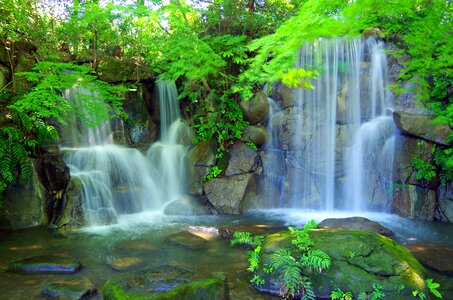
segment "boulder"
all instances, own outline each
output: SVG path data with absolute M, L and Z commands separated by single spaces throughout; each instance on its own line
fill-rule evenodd
M 230 214 L 239 214 L 243 211 L 241 205 L 247 190 L 249 184 L 253 177 L 253 174 L 249 173 L 245 174 L 241 174 L 223 178 L 212 178 L 204 183 L 204 191 L 209 201 L 219 213 Z
M 257 159 L 259 157 L 257 152 L 244 143 L 242 142 L 236 142 L 233 146 L 229 151 L 230 157 L 229 161 L 228 166 L 225 171 L 225 175 L 228 176 L 252 172 L 256 170 L 260 163 Z
M 76 300 L 87 299 L 97 294 L 97 290 L 93 283 L 89 279 L 85 277 L 77 277 L 72 279 L 62 280 L 58 281 L 49 283 L 42 291 L 42 295 L 55 299 Z
M 143 79 L 152 78 L 153 74 L 150 73 L 150 69 L 136 63 L 130 60 L 123 59 L 115 57 L 105 56 L 99 58 L 98 70 L 99 78 L 104 81 L 111 83 L 132 80 L 139 80 Z
M 222 279 L 214 277 L 192 281 L 187 271 L 180 270 L 170 267 L 158 271 L 146 270 L 110 279 L 104 284 L 103 295 L 105 300 L 140 299 L 170 300 L 174 299 L 187 300 L 197 299 L 198 300 L 224 300 L 229 299 L 228 285 L 226 279 Z
M 38 256 L 31 257 L 16 261 L 12 263 L 8 266 L 7 271 L 11 272 L 27 274 L 43 274 L 74 273 L 81 269 L 81 264 L 69 255 L 58 253 L 50 254 Z
M 143 259 L 139 257 L 135 256 L 131 256 L 127 257 L 123 257 L 117 258 L 107 261 L 107 265 L 108 265 L 113 269 L 117 271 L 125 271 L 130 270 L 136 267 L 141 265 L 143 263 Z
M 62 212 L 60 217 L 56 223 L 59 227 L 68 226 L 75 227 L 79 227 L 87 225 L 87 224 L 84 218 L 82 204 L 83 188 L 81 180 L 77 177 L 71 177 L 66 188 L 64 195 L 63 202 L 64 202 Z
M 210 167 L 214 166 L 217 160 L 215 156 L 216 148 L 216 142 L 213 140 L 209 141 L 203 141 L 189 148 L 187 155 L 187 159 L 189 167 L 188 170 L 190 174 L 189 175 L 187 181 L 187 192 L 192 195 L 199 196 L 203 195 L 203 191 L 202 178 L 210 173 Z
M 400 299 L 410 297 L 410 293 L 414 290 L 426 291 L 424 280 L 426 272 L 419 262 L 404 248 L 388 238 L 374 233 L 349 230 L 312 230 L 309 234 L 314 242 L 313 250 L 321 250 L 327 253 L 331 259 L 331 264 L 329 268 L 321 273 L 313 272 L 302 274 L 309 276 L 317 298 L 329 300 L 331 292 L 339 288 L 344 291 L 350 291 L 356 296 L 363 292 L 371 293 L 373 284 L 381 284 L 387 299 Z M 270 262 L 270 257 L 278 248 L 290 249 L 296 260 L 300 258 L 291 242 L 293 236 L 288 232 L 281 232 L 266 236 L 262 246 L 262 257 L 258 273 L 266 282 L 261 285 L 253 285 L 257 290 L 275 295 L 279 295 L 283 280 L 282 270 L 275 270 L 267 275 L 262 268 Z M 398 290 L 403 284 L 405 288 L 401 291 Z
M 408 184 L 394 190 L 394 193 L 392 207 L 392 212 L 406 218 L 428 221 L 433 221 L 436 213 L 437 205 L 436 192 L 433 190 L 425 189 L 419 186 L 411 185 Z
M 297 104 L 297 98 L 294 91 L 292 89 L 281 83 L 280 83 L 275 86 L 273 96 L 274 100 L 275 99 L 280 103 L 282 108 L 285 108 L 298 105 Z
M 262 124 L 266 123 L 268 118 L 269 108 L 269 103 L 266 94 L 263 92 L 258 92 L 253 98 L 246 101 L 240 101 L 240 105 L 243 111 L 245 121 L 249 121 L 253 125 Z
M 193 250 L 198 250 L 203 249 L 207 247 L 207 241 L 201 237 L 192 233 L 188 231 L 182 231 L 171 235 L 167 237 L 166 241 L 177 246 L 181 246 L 188 249 Z
M 254 143 L 257 147 L 263 146 L 266 144 L 269 139 L 269 133 L 266 127 L 262 126 L 254 125 L 250 125 L 252 126 L 248 126 L 243 129 L 243 135 L 241 139 L 241 141 L 246 142 L 250 142 Z
M 429 244 L 405 244 L 404 247 L 410 251 L 424 266 L 433 270 L 439 273 L 449 276 L 453 276 L 453 247 L 449 246 Z
M 446 184 L 444 184 L 439 187 L 437 191 L 438 202 L 439 206 L 439 216 L 437 219 L 444 222 L 453 222 L 453 182 L 449 182 Z
M 3 199 L 3 207 L 0 208 L 0 229 L 9 230 L 15 230 L 33 227 L 45 224 L 47 221 L 45 211 L 45 188 L 41 183 L 38 176 L 34 160 L 31 164 L 31 177 L 29 182 L 22 182 L 20 181 L 8 188 Z
M 329 218 L 324 220 L 318 224 L 318 229 L 347 229 L 378 233 L 384 236 L 391 238 L 395 236 L 394 232 L 378 223 L 379 222 L 372 221 L 366 218 L 362 217 L 351 217 L 347 218 Z
M 438 124 L 432 123 L 436 116 L 429 115 L 411 114 L 398 111 L 394 111 L 393 115 L 395 123 L 398 128 L 403 134 L 416 137 L 435 143 L 447 146 L 452 146 L 447 141 L 447 137 L 451 132 L 451 128 L 446 124 Z
M 183 215 L 187 216 L 196 215 L 209 215 L 210 213 L 209 209 L 206 206 L 202 205 L 198 199 L 194 197 L 189 195 L 185 195 L 176 200 L 173 201 L 167 204 L 164 209 L 164 214 L 169 215 Z

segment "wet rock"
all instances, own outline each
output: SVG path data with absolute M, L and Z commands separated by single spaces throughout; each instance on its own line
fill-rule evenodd
M 71 177 L 67 186 L 65 194 L 63 207 L 63 211 L 60 218 L 57 223 L 58 226 L 63 227 L 68 226 L 75 227 L 79 227 L 87 225 L 84 219 L 83 211 L 82 206 L 82 202 L 83 188 L 82 183 L 79 178 L 75 177 Z
M 247 173 L 255 171 L 259 165 L 259 161 L 257 160 L 258 154 L 255 150 L 251 149 L 249 146 L 242 142 L 238 142 L 233 145 L 229 152 L 230 156 L 228 167 L 225 171 L 225 176 L 230 176 L 238 174 Z
M 216 142 L 213 140 L 209 141 L 204 141 L 197 144 L 189 148 L 187 155 L 187 159 L 189 167 L 188 169 L 189 175 L 187 181 L 187 192 L 192 195 L 199 196 L 203 195 L 203 191 L 202 178 L 209 174 L 211 167 L 215 165 L 216 161 L 217 160 L 215 156 L 216 148 Z
M 178 199 L 167 204 L 164 210 L 164 214 L 171 215 L 184 215 L 188 216 L 193 215 L 209 215 L 210 213 L 209 209 L 205 206 L 201 204 L 197 198 L 187 195 L 181 197 Z
M 438 204 L 437 205 L 436 192 L 433 190 L 425 189 L 419 186 L 411 185 L 407 184 L 400 187 L 394 191 L 394 197 L 392 205 L 392 212 L 406 218 L 428 221 L 433 221 L 435 216 L 436 211 Z
M 355 296 L 364 291 L 368 292 L 372 290 L 372 286 L 377 283 L 382 285 L 387 298 L 392 299 L 410 298 L 410 293 L 414 290 L 426 291 L 424 280 L 426 272 L 421 265 L 406 249 L 384 236 L 369 232 L 346 230 L 325 230 L 313 230 L 309 233 L 314 242 L 313 250 L 321 250 L 327 253 L 331 259 L 331 265 L 329 269 L 323 270 L 321 274 L 313 272 L 309 274 L 316 297 L 330 299 L 330 292 L 338 288 L 344 291 L 351 291 Z M 263 256 L 260 265 L 262 266 L 270 262 L 270 256 L 277 250 L 282 248 L 291 250 L 296 260 L 300 258 L 291 243 L 292 235 L 286 231 L 267 236 L 264 241 L 262 247 Z M 283 273 L 276 268 L 271 274 L 266 274 L 261 268 L 258 273 L 265 281 L 264 285 L 254 286 L 257 290 L 278 296 L 282 285 Z M 405 288 L 401 293 L 397 289 L 404 284 Z
M 281 84 L 276 85 L 275 89 L 275 93 L 273 94 L 273 98 L 280 102 L 282 107 L 285 108 L 297 105 L 297 98 L 295 95 L 294 91 L 285 85 L 280 83 Z
M 452 276 L 453 274 L 453 248 L 448 246 L 427 244 L 405 244 L 404 247 L 410 251 L 424 266 L 445 275 Z
M 274 233 L 283 229 L 280 225 L 279 227 L 263 224 L 252 224 L 248 225 L 238 225 L 226 226 L 222 226 L 218 228 L 218 233 L 221 238 L 228 239 L 232 239 L 234 235 L 235 232 L 249 232 L 253 235 L 263 235 L 267 234 Z
M 379 222 L 372 221 L 366 218 L 360 217 L 352 217 L 348 218 L 329 218 L 324 220 L 318 224 L 318 229 L 348 229 L 364 231 L 377 233 L 390 238 L 395 236 L 394 232 L 378 223 Z
M 93 283 L 87 278 L 83 277 L 78 277 L 72 279 L 64 280 L 53 282 L 49 284 L 42 290 L 42 294 L 53 299 L 77 300 L 82 299 L 87 299 L 97 293 L 97 290 Z
M 451 146 L 447 141 L 447 137 L 451 132 L 451 128 L 446 124 L 435 124 L 432 122 L 435 116 L 428 115 L 412 114 L 396 111 L 393 114 L 395 123 L 399 130 L 404 134 L 421 138 L 430 141 L 434 143 L 441 144 L 447 146 Z
M 170 243 L 175 245 L 180 246 L 187 248 L 191 250 L 198 250 L 203 249 L 207 247 L 207 241 L 199 236 L 192 233 L 188 231 L 182 231 L 168 236 L 166 240 Z
M 29 182 L 19 182 L 9 187 L 4 196 L 3 203 L 3 207 L 0 208 L 0 229 L 9 230 L 14 230 L 34 227 L 45 224 L 47 220 L 45 212 L 45 188 L 40 181 L 35 166 L 34 160 L 31 165 L 31 177 Z
M 125 125 L 129 134 L 129 140 L 135 144 L 140 143 L 144 143 L 148 144 L 155 141 L 158 135 L 158 130 L 157 126 L 153 120 L 152 120 L 144 99 L 142 95 L 139 91 L 134 92 L 130 92 L 126 94 L 126 100 L 123 106 L 124 111 L 128 114 L 128 120 Z
M 244 128 L 243 133 L 241 140 L 245 142 L 251 142 L 255 144 L 257 147 L 262 146 L 266 144 L 269 139 L 269 133 L 265 126 L 261 126 L 251 125 L 253 126 L 248 126 Z
M 138 240 L 129 240 L 120 242 L 114 245 L 115 249 L 122 250 L 135 250 L 150 251 L 154 251 L 159 249 L 150 242 L 146 240 L 140 239 L 136 239 Z
M 439 184 L 439 179 L 436 177 L 429 181 L 421 181 L 416 179 L 416 170 L 411 162 L 414 157 L 418 157 L 429 163 L 434 163 L 434 156 L 431 150 L 434 145 L 433 143 L 410 137 L 402 135 L 397 136 L 395 141 L 394 164 L 393 182 L 422 186 L 426 188 L 433 189 L 437 188 Z
M 243 111 L 244 119 L 248 121 L 253 125 L 259 124 L 263 124 L 267 121 L 269 109 L 269 105 L 267 97 L 264 92 L 258 92 L 253 98 L 246 101 L 240 101 L 240 105 Z
M 448 183 L 440 186 L 437 192 L 439 207 L 439 215 L 437 219 L 444 222 L 453 222 L 453 181 Z
M 28 274 L 41 274 L 64 273 L 74 273 L 81 269 L 81 264 L 69 255 L 56 253 L 58 254 L 52 254 L 37 256 L 32 257 L 13 262 L 8 267 L 7 271 L 12 272 Z
M 239 214 L 243 211 L 241 205 L 247 190 L 248 185 L 253 178 L 253 174 L 248 173 L 246 174 L 241 174 L 223 178 L 214 178 L 207 181 L 203 185 L 205 193 L 209 201 L 219 213 L 232 214 Z
M 123 257 L 114 259 L 107 262 L 108 265 L 113 269 L 117 271 L 126 271 L 138 266 L 142 264 L 143 260 L 139 257 L 133 256 L 129 257 Z
M 224 300 L 229 299 L 227 280 L 214 277 L 193 281 L 189 279 L 188 273 L 177 269 L 167 269 L 158 271 L 146 270 L 108 280 L 104 286 L 103 292 L 105 300 L 140 299 L 152 299 L 169 300 L 173 299 L 188 300 L 196 299 L 199 300 Z
M 132 61 L 115 57 L 105 56 L 99 58 L 98 71 L 99 76 L 101 80 L 112 83 L 115 82 L 120 82 L 130 80 L 137 80 L 150 78 L 154 77 L 152 73 L 150 73 L 150 69 L 138 64 L 136 64 Z

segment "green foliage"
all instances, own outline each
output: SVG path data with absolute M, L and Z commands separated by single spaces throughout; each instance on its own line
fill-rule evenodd
M 281 79 L 282 83 L 291 88 L 299 88 L 299 87 L 307 89 L 314 89 L 314 87 L 310 82 L 311 79 L 316 79 L 317 72 L 315 71 L 311 71 L 305 70 L 301 68 L 292 68 L 294 69 L 290 69 L 287 73 L 283 74 Z
M 436 167 L 431 164 L 426 162 L 422 159 L 418 157 L 413 157 L 411 161 L 411 163 L 415 169 L 417 173 L 416 174 L 416 179 L 419 180 L 424 180 L 429 181 L 435 177 L 436 175 L 435 168 Z
M 256 145 L 252 142 L 246 142 L 246 145 L 250 147 L 252 150 L 257 151 L 258 151 L 258 149 Z
M 344 292 L 339 288 L 337 288 L 337 290 L 331 292 L 331 296 L 332 300 L 353 300 L 352 296 L 353 298 L 352 292 Z
M 412 292 L 412 295 L 415 297 L 419 298 L 420 300 L 424 300 L 428 299 L 426 293 L 425 293 L 422 291 L 416 290 Z
M 377 300 L 381 299 L 385 297 L 385 294 L 382 285 L 378 284 L 374 283 L 376 284 L 373 284 L 373 290 L 371 294 L 370 300 Z
M 264 237 L 262 236 L 252 236 L 250 232 L 235 232 L 232 239 L 230 241 L 230 246 L 242 245 L 246 245 L 254 248 L 248 252 L 248 258 L 249 266 L 247 270 L 253 273 L 259 268 L 259 264 L 261 255 L 261 245 L 263 241 Z M 264 284 L 265 282 L 259 275 L 255 274 L 254 275 L 250 282 L 255 284 L 260 285 Z
M 426 278 L 425 283 L 431 294 L 438 298 L 443 298 L 441 294 L 438 290 L 440 288 L 440 284 L 433 281 L 433 279 L 427 279 Z
M 213 166 L 210 170 L 209 174 L 208 174 L 202 178 L 203 183 L 204 182 L 216 177 L 221 174 L 222 170 L 217 166 Z

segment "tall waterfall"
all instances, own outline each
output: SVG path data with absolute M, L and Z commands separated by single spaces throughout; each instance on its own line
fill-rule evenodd
M 184 136 L 187 141 L 188 132 L 177 129 L 185 126 L 179 118 L 176 100 L 176 88 L 173 83 L 163 83 L 158 86 L 159 90 L 167 88 L 170 92 L 170 96 L 166 93 L 160 93 L 161 113 L 165 114 L 161 119 L 163 131 L 161 140 L 166 142 L 157 142 L 151 146 L 146 156 L 136 149 L 119 146 L 113 143 L 113 135 L 119 133 L 112 131 L 114 127 L 121 129 L 117 122 L 107 122 L 95 128 L 89 128 L 79 120 L 73 126 L 69 126 L 63 134 L 63 148 L 67 153 L 65 160 L 70 169 L 71 177 L 78 179 L 82 186 L 81 201 L 86 225 L 101 225 L 115 223 L 120 215 L 162 209 L 165 204 L 182 192 L 179 179 L 166 175 L 172 172 L 178 174 L 177 178 L 182 177 L 181 166 L 185 147 L 178 144 Z M 81 93 L 88 96 L 90 92 L 74 88 L 66 91 L 66 98 L 76 102 Z M 160 153 L 172 157 L 172 159 L 156 159 L 151 153 L 156 146 L 160 148 Z M 124 130 L 119 130 L 120 134 L 124 134 Z M 178 151 L 173 150 L 178 147 Z M 164 181 L 164 177 L 169 179 Z
M 384 162 L 393 161 L 393 144 L 387 140 L 393 135 L 393 126 L 392 117 L 385 114 L 392 110 L 392 98 L 390 93 L 385 89 L 388 83 L 387 64 L 384 45 L 372 38 L 348 40 L 344 39 L 321 39 L 304 45 L 300 50 L 296 68 L 312 68 L 318 71 L 318 79 L 313 82 L 315 89 L 298 89 L 292 92 L 292 100 L 280 99 L 283 109 L 272 116 L 270 122 L 276 134 L 277 142 L 267 147 L 283 151 L 285 156 L 282 162 L 285 166 L 285 172 L 281 189 L 282 206 L 287 207 L 308 208 L 329 210 L 340 209 L 356 210 L 379 209 L 385 207 L 387 202 L 385 190 L 389 187 L 391 167 L 385 168 L 386 172 L 382 171 Z M 264 164 L 264 173 L 268 173 Z

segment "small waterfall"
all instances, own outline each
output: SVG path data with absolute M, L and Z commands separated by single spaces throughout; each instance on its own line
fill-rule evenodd
M 385 89 L 388 83 L 387 74 L 387 63 L 383 44 L 373 38 L 348 40 L 344 39 L 321 39 L 305 44 L 300 50 L 296 68 L 314 68 L 319 72 L 318 79 L 314 81 L 315 90 L 299 89 L 294 90 L 292 103 L 287 103 L 284 109 L 270 117 L 277 137 L 277 143 L 267 146 L 284 152 L 285 173 L 281 191 L 281 207 L 307 208 L 328 210 L 341 209 L 355 210 L 378 209 L 385 207 L 386 197 L 385 189 L 391 179 L 391 168 L 387 164 L 386 171 L 382 171 L 382 165 L 393 160 L 393 152 L 392 143 L 387 141 L 393 135 L 394 127 L 392 117 L 384 114 L 392 110 L 392 95 Z M 264 165 L 265 177 L 267 171 Z
M 187 147 L 180 144 L 182 141 L 186 144 L 191 142 L 190 134 L 186 124 L 178 118 L 179 114 L 176 99 L 176 88 L 174 83 L 158 84 L 161 107 L 161 140 L 151 146 L 146 156 L 136 149 L 123 147 L 113 144 L 113 137 L 116 133 L 111 128 L 123 128 L 117 121 L 107 122 L 95 128 L 89 128 L 78 119 L 76 124 L 65 129 L 62 149 L 67 153 L 65 160 L 70 168 L 71 177 L 77 178 L 82 186 L 82 207 L 85 220 L 88 225 L 101 225 L 115 223 L 120 215 L 162 209 L 165 204 L 182 193 L 182 180 L 184 176 L 183 159 Z M 89 96 L 90 92 L 74 88 L 67 91 L 65 96 L 72 101 L 78 101 L 80 94 Z M 120 134 L 124 134 L 124 130 L 119 130 Z M 156 151 L 161 156 L 155 156 Z

